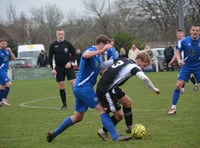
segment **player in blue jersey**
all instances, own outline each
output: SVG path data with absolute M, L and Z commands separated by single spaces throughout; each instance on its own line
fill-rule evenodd
M 184 38 L 184 31 L 182 29 L 178 29 L 176 32 L 176 35 L 178 40 L 176 48 L 177 51 L 178 49 L 179 47 L 180 49 L 181 43 L 181 42 Z M 195 78 L 193 74 L 190 75 L 190 80 L 192 83 L 194 87 L 193 86 L 193 90 L 194 92 L 198 91 L 198 85 Z M 172 68 L 171 67 L 173 63 L 176 59 L 176 55 L 175 53 L 171 61 L 169 62 L 168 67 Z M 185 89 L 185 84 L 184 82 L 182 89 L 181 87 L 180 93 L 183 94 Z M 184 54 L 182 50 L 181 54 L 181 58 L 184 58 Z
M 120 88 L 123 84 L 125 84 L 127 80 L 133 76 L 136 76 L 141 80 L 154 92 L 158 94 L 161 93 L 159 89 L 155 87 L 151 80 L 146 76 L 142 70 L 143 69 L 151 63 L 151 60 L 149 55 L 145 52 L 139 52 L 137 56 L 136 57 L 135 62 L 132 60 L 124 57 L 115 59 L 113 64 L 106 70 L 99 81 L 97 85 L 97 95 L 99 99 L 105 110 L 109 112 L 113 112 L 114 115 L 111 118 L 115 126 L 121 119 L 122 119 L 124 114 L 125 122 L 127 127 L 126 131 L 127 133 L 131 133 L 132 124 L 132 101 L 130 97 Z M 97 133 L 103 140 L 107 141 L 108 139 L 107 129 L 104 127 L 99 129 Z M 121 109 L 121 105 L 119 104 L 123 104 L 123 109 Z
M 73 115 L 69 117 L 66 117 L 62 123 L 53 131 L 48 133 L 47 136 L 47 141 L 50 142 L 57 136 L 63 132 L 66 129 L 75 124 L 79 122 L 83 119 L 85 113 L 89 107 L 94 108 L 99 112 L 101 121 L 104 127 L 106 127 L 111 135 L 114 141 L 119 141 L 128 140 L 132 137 L 120 136 L 119 136 L 115 129 L 115 128 L 111 119 L 107 113 L 104 110 L 101 104 L 100 104 L 95 92 L 93 88 L 96 82 L 98 74 L 99 74 L 100 70 L 100 65 L 102 64 L 103 60 L 102 55 L 107 49 L 111 47 L 111 44 L 109 44 L 109 39 L 104 35 L 100 35 L 102 36 L 98 36 L 96 40 L 96 44 L 93 46 L 88 47 L 82 54 L 79 69 L 75 83 L 73 89 L 74 94 L 76 99 L 75 102 L 75 111 Z
M 118 53 L 114 46 L 114 39 L 110 39 L 110 44 L 113 46 L 110 48 L 106 51 L 105 50 L 104 59 L 105 61 L 110 60 L 116 59 L 118 57 Z
M 7 97 L 9 93 L 11 85 L 12 85 L 11 81 L 8 76 L 9 62 L 11 60 L 15 60 L 15 56 L 10 48 L 7 47 L 7 41 L 5 39 L 1 39 L 3 40 L 0 40 L 0 107 L 1 105 L 10 106 L 10 105 L 7 101 Z
M 168 112 L 168 114 L 172 115 L 176 113 L 176 106 L 180 96 L 180 91 L 185 82 L 188 82 L 189 79 L 191 74 L 195 74 L 194 75 L 196 79 L 197 83 L 200 83 L 200 36 L 199 38 L 200 32 L 200 27 L 197 25 L 193 25 L 191 28 L 190 33 L 191 35 L 186 37 L 181 41 L 181 45 L 179 49 L 176 52 L 176 56 L 179 66 L 181 66 L 179 73 L 178 80 L 177 78 L 176 86 L 173 93 L 172 100 L 172 105 Z M 181 58 L 181 52 L 185 53 L 184 54 L 184 58 Z

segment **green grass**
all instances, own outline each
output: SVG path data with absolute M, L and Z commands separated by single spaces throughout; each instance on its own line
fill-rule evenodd
M 122 87 L 133 100 L 134 118 L 134 123 L 141 123 L 147 128 L 147 136 L 141 140 L 132 140 L 125 142 L 104 142 L 97 136 L 96 132 L 101 126 L 100 120 L 96 111 L 91 109 L 88 110 L 83 121 L 68 129 L 60 135 L 51 143 L 46 143 L 46 133 L 50 130 L 55 129 L 63 120 L 66 116 L 70 116 L 73 112 L 74 106 L 74 98 L 69 83 L 67 83 L 68 97 L 68 110 L 61 110 L 57 109 L 61 104 L 55 79 L 21 81 L 13 81 L 13 85 L 9 95 L 9 101 L 12 105 L 9 107 L 0 107 L 0 148 L 60 148 L 65 147 L 70 148 L 74 147 L 85 148 L 114 148 L 132 148 L 130 147 L 139 148 L 197 148 L 200 144 L 200 110 L 199 106 L 200 100 L 200 92 L 194 93 L 192 90 L 192 83 L 186 83 L 185 94 L 181 95 L 177 108 L 177 114 L 173 116 L 170 116 L 166 113 L 171 105 L 171 97 L 176 80 L 177 72 L 162 72 L 158 73 L 147 73 L 157 87 L 161 89 L 161 94 L 157 95 L 153 93 L 136 77 L 132 78 Z M 117 131 L 121 134 L 125 134 L 125 124 L 122 120 L 117 127 Z M 19 105 L 27 105 L 24 107 Z

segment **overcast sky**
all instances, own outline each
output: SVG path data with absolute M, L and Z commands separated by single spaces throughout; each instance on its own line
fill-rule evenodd
M 49 4 L 51 5 L 56 4 L 57 7 L 62 9 L 64 15 L 65 14 L 66 14 L 73 10 L 75 10 L 75 15 L 83 15 L 83 12 L 86 12 L 83 3 L 82 5 L 82 0 L 0 0 L 1 1 L 0 8 L 0 15 L 2 19 L 2 17 L 4 18 L 8 16 L 6 14 L 8 9 L 11 4 L 15 7 L 18 16 L 22 13 L 20 12 L 24 12 L 24 14 L 28 16 L 31 8 L 42 8 L 46 5 Z

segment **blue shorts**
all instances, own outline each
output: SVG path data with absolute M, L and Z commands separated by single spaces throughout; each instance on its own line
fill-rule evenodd
M 191 67 L 186 66 L 182 66 L 179 71 L 178 78 L 178 80 L 185 80 L 183 81 L 188 82 L 190 78 L 190 74 L 194 74 L 195 77 L 197 81 L 197 83 L 200 83 L 200 67 L 191 68 Z
M 11 80 L 9 78 L 7 72 L 8 71 L 3 71 L 1 72 L 0 73 L 0 85 L 4 85 Z
M 75 110 L 79 112 L 86 112 L 89 106 L 91 108 L 95 108 L 96 106 L 99 102 L 99 101 L 94 90 L 92 90 L 94 89 L 88 86 L 81 86 L 79 87 L 74 87 L 73 90 L 76 100 L 75 103 Z

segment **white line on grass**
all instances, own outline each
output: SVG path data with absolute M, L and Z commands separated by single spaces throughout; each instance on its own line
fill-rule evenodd
M 35 102 L 40 102 L 46 100 L 58 97 L 56 96 L 52 96 L 54 97 L 50 97 L 42 98 L 38 99 L 26 102 L 21 103 L 18 105 L 22 107 L 35 108 L 39 108 L 52 109 L 58 109 L 60 108 L 52 107 L 47 107 L 41 106 L 37 106 L 27 105 Z
M 19 106 L 23 107 L 32 108 L 36 108 L 51 109 L 56 109 L 56 110 L 61 108 L 53 107 L 49 107 L 41 106 L 37 106 L 29 105 L 29 104 L 37 102 L 39 102 L 50 99 L 58 97 L 59 96 L 53 96 L 51 97 L 47 97 L 33 100 L 26 102 L 20 103 Z M 132 110 L 135 112 L 156 112 L 165 111 L 168 109 L 146 109 L 142 110 Z

